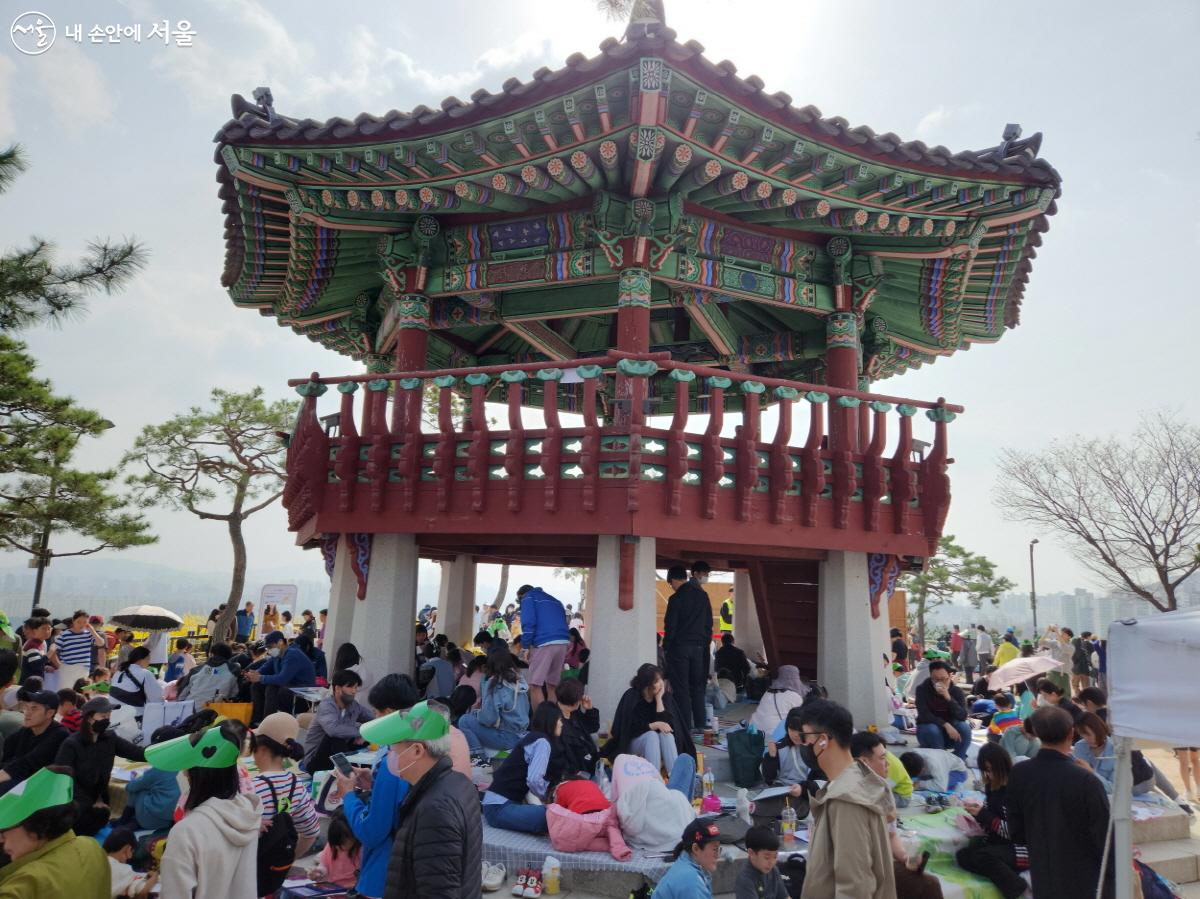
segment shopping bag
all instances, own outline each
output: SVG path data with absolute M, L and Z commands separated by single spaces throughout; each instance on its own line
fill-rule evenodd
M 726 735 L 733 779 L 736 786 L 750 788 L 760 782 L 760 765 L 765 746 L 765 738 L 762 732 L 751 733 L 747 730 L 731 731 Z

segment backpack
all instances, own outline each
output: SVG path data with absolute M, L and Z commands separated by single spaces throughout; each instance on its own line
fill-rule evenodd
M 274 812 L 270 825 L 259 836 L 257 854 L 257 896 L 269 896 L 281 887 L 295 861 L 298 838 L 297 830 L 290 814 L 291 796 L 297 784 L 296 774 L 291 774 L 292 781 L 283 803 L 279 800 L 274 786 L 269 777 L 262 777 L 271 795 Z
M 782 877 L 790 899 L 800 899 L 806 874 L 806 859 L 801 853 L 794 853 L 785 859 L 781 858 L 778 863 L 778 869 Z
M 137 690 L 131 690 L 114 685 L 110 686 L 109 693 L 110 697 L 125 705 L 142 708 L 146 705 L 147 697 L 144 682 L 137 681 Z M 118 675 L 118 682 L 123 678 L 136 681 L 134 677 L 126 671 Z

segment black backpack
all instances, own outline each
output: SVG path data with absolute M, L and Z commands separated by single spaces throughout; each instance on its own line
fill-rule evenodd
M 257 896 L 269 896 L 281 887 L 295 861 L 298 838 L 297 830 L 290 814 L 291 798 L 298 779 L 292 774 L 292 782 L 282 804 L 269 777 L 262 777 L 271 795 L 274 812 L 270 825 L 259 836 L 257 855 Z

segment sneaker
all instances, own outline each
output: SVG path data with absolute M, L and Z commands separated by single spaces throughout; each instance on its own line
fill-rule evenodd
M 1188 803 L 1180 799 L 1177 804 L 1189 817 L 1195 817 L 1195 812 Z
M 500 889 L 506 879 L 506 869 L 503 864 L 491 865 L 483 861 L 482 882 L 482 887 L 485 892 L 494 892 Z
M 538 899 L 542 896 L 543 889 L 539 871 L 530 871 L 523 895 L 527 899 Z
M 527 869 L 521 869 L 518 873 L 517 879 L 511 891 L 512 895 L 516 897 L 522 897 L 526 895 L 526 886 L 530 873 Z

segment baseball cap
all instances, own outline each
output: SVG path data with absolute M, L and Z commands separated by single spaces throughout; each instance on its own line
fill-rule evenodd
M 253 731 L 256 735 L 268 737 L 280 745 L 285 746 L 291 741 L 295 741 L 299 733 L 299 725 L 297 719 L 286 712 L 276 712 L 264 718 L 257 728 Z
M 1006 628 L 1006 633 L 1013 633 L 1015 632 L 1015 628 L 1010 626 Z
M 26 695 L 24 699 L 25 703 L 36 703 L 52 710 L 57 710 L 60 704 L 57 693 L 46 690 L 42 690 Z
M 44 809 L 70 803 L 73 798 L 73 779 L 65 774 L 44 767 L 0 798 L 0 830 L 7 830 L 23 822 L 35 813 Z
M 285 641 L 286 638 L 282 631 L 275 630 L 268 634 L 265 638 L 265 645 L 268 646 L 275 643 Z
M 695 846 L 703 846 L 709 843 L 720 840 L 720 832 L 718 826 L 710 820 L 697 818 L 685 828 L 682 839 L 685 852 Z
M 94 697 L 86 702 L 83 706 L 81 710 L 84 715 L 91 713 L 95 713 L 110 712 L 120 707 L 118 704 L 111 701 L 105 697 Z
M 426 701 L 415 705 L 406 712 L 394 712 L 363 724 L 360 730 L 361 738 L 371 743 L 382 745 L 411 741 L 427 741 L 439 739 L 449 734 L 449 723 L 444 715 L 431 709 Z

